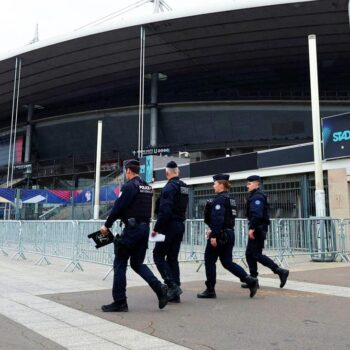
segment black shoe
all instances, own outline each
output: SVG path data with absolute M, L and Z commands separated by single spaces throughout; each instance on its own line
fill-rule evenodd
M 202 292 L 197 294 L 197 298 L 216 298 L 216 294 L 214 289 L 208 289 L 208 288 Z
M 276 272 L 279 276 L 280 280 L 280 288 L 283 288 L 285 285 L 287 281 L 289 274 L 289 270 L 281 268 L 278 268 L 276 271 Z
M 168 289 L 167 285 L 163 284 L 160 284 L 160 285 L 157 289 L 156 293 L 159 301 L 159 309 L 163 309 L 167 304 L 168 303 L 168 299 L 167 292 L 168 294 Z
M 258 279 L 254 277 L 250 276 L 247 276 L 246 279 L 246 285 L 247 283 L 249 290 L 250 288 L 250 298 L 253 298 L 255 295 L 257 291 L 258 287 Z
M 126 302 L 114 302 L 112 303 L 107 305 L 103 305 L 101 308 L 103 312 L 128 312 L 128 306 Z
M 241 286 L 241 288 L 246 289 L 250 288 L 249 287 L 247 283 L 242 283 Z M 260 288 L 259 283 L 258 281 L 257 285 L 257 289 L 259 289 Z
M 180 296 L 177 296 L 171 299 L 168 299 L 168 302 L 176 303 L 180 303 L 181 301 Z
M 175 283 L 170 287 L 168 289 L 167 296 L 169 301 L 175 298 L 180 296 L 183 292 L 181 288 L 176 284 Z

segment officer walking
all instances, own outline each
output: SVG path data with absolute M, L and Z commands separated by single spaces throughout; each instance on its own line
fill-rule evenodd
M 251 276 L 257 278 L 258 274 L 258 269 L 257 262 L 258 262 L 271 269 L 274 273 L 279 275 L 280 281 L 280 288 L 283 288 L 287 281 L 289 270 L 281 268 L 271 259 L 265 255 L 262 254 L 267 233 L 270 222 L 268 211 L 268 203 L 267 196 L 260 190 L 261 178 L 255 174 L 247 178 L 247 184 L 246 186 L 249 192 L 247 200 L 246 216 L 249 222 L 248 241 L 246 251 L 246 258 L 249 268 Z M 247 284 L 242 284 L 242 288 L 248 288 Z
M 182 292 L 180 285 L 180 274 L 178 258 L 181 243 L 185 229 L 184 222 L 186 218 L 186 212 L 188 204 L 188 187 L 179 177 L 179 169 L 177 165 L 174 161 L 169 161 L 166 166 L 166 175 L 168 182 L 162 190 L 156 209 L 157 218 L 152 235 L 155 236 L 159 232 L 165 235 L 165 242 L 157 242 L 153 251 L 153 258 L 158 270 L 168 287 L 168 301 L 179 303 Z
M 125 165 L 127 182 L 122 187 L 119 197 L 115 202 L 110 214 L 105 223 L 100 229 L 101 233 L 106 234 L 115 221 L 120 218 L 125 225 L 121 237 L 116 237 L 114 242 L 115 246 L 114 275 L 112 294 L 114 301 L 110 304 L 100 307 L 105 312 L 128 312 L 126 292 L 126 271 L 129 258 L 130 258 L 130 267 L 146 281 L 157 295 L 160 309 L 164 308 L 168 302 L 167 295 L 168 287 L 160 282 L 143 262 L 148 248 L 149 231 L 152 203 L 152 188 L 139 177 L 140 167 L 138 160 L 128 160 Z
M 230 187 L 229 181 L 229 175 L 223 174 L 218 174 L 213 177 L 214 183 L 213 188 L 216 194 L 213 200 L 208 202 L 205 209 L 205 223 L 209 226 L 210 230 L 207 235 L 207 243 L 205 252 L 206 288 L 202 293 L 197 294 L 197 298 L 216 298 L 215 286 L 216 282 L 216 262 L 219 257 L 223 267 L 239 278 L 241 282 L 245 282 L 250 290 L 250 297 L 253 298 L 257 291 L 257 278 L 249 276 L 242 267 L 232 261 L 232 252 L 235 241 L 234 227 L 236 212 L 236 202 L 232 197 L 231 199 L 228 191 Z

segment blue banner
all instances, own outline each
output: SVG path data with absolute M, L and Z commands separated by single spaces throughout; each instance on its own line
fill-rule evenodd
M 327 159 L 337 158 L 350 157 L 350 113 L 346 113 L 337 115 L 323 118 L 322 121 L 323 146 L 324 152 L 324 158 Z

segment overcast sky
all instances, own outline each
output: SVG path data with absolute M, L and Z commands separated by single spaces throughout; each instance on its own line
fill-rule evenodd
M 36 25 L 39 24 L 39 40 L 48 38 L 70 32 L 84 25 L 136 2 L 141 0 L 0 0 L 0 54 L 23 46 L 29 43 L 33 39 Z M 203 6 L 204 3 L 214 3 L 216 0 L 165 0 L 174 10 L 186 6 Z M 153 4 L 147 4 L 123 16 L 124 18 L 128 16 L 133 16 L 152 13 L 153 9 Z

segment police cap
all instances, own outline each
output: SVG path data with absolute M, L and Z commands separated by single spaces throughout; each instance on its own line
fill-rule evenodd
M 260 176 L 256 175 L 252 175 L 250 176 L 246 179 L 248 182 L 259 181 L 257 182 L 262 182 L 262 180 Z
M 213 176 L 213 180 L 216 181 L 223 180 L 228 181 L 229 179 L 229 175 L 227 174 L 217 174 Z
M 134 159 L 130 159 L 130 160 L 125 161 L 125 167 L 126 169 L 131 166 L 135 166 L 139 167 L 140 165 L 139 161 Z
M 175 161 L 169 161 L 166 166 L 166 168 L 171 168 L 173 169 L 178 167 L 178 166 Z

